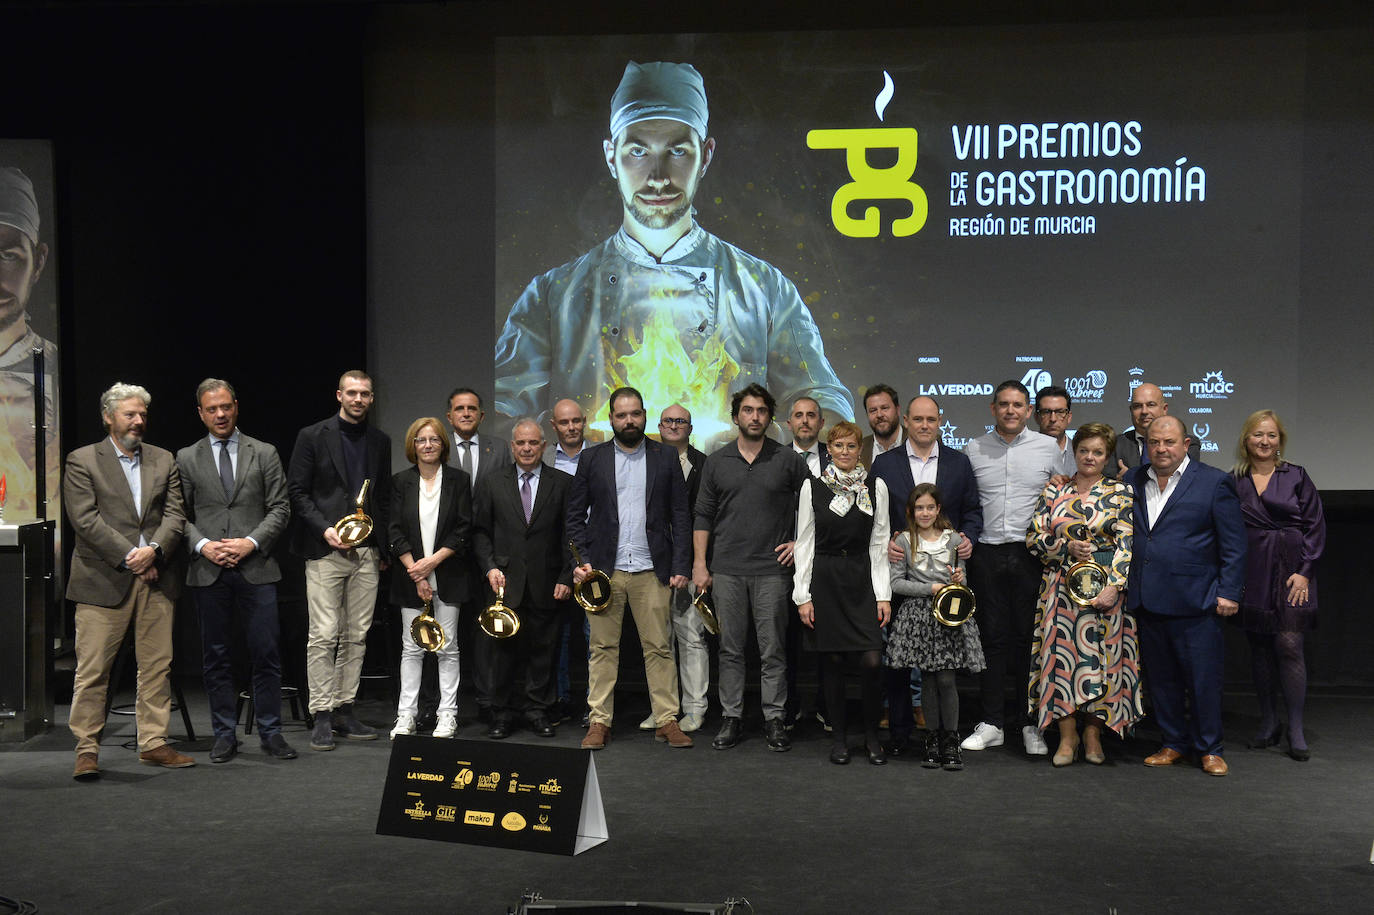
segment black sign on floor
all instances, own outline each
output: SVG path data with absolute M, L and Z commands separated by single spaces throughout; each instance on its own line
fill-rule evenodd
M 608 834 L 592 751 L 499 742 L 398 735 L 394 742 L 376 828 L 377 834 L 402 836 L 573 855 L 606 841 Z

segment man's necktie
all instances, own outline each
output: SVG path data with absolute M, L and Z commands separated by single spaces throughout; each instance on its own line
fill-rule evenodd
M 229 440 L 222 440 L 218 442 L 221 447 L 218 466 L 221 482 L 227 499 L 231 499 L 234 487 L 234 476 L 231 458 L 228 450 Z
M 526 524 L 530 522 L 532 512 L 533 496 L 530 482 L 533 476 L 532 472 L 522 472 L 521 496 Z
M 460 443 L 460 468 L 470 476 L 470 484 L 476 482 L 471 479 L 472 475 L 472 466 L 470 452 L 471 442 L 464 441 Z

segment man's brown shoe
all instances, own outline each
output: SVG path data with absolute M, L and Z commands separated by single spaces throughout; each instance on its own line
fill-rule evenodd
M 1224 759 L 1218 755 L 1204 755 L 1201 761 L 1201 768 L 1207 774 L 1213 776 L 1227 776 L 1229 768 Z
M 1145 765 L 1153 767 L 1164 767 L 1174 765 L 1180 762 L 1184 757 L 1182 753 L 1174 749 L 1168 747 L 1164 747 L 1154 754 L 1148 757 L 1144 761 Z
M 580 743 L 581 749 L 601 750 L 611 741 L 610 727 L 598 722 L 592 722 L 589 727 L 586 735 Z
M 689 748 L 693 746 L 693 741 L 681 730 L 677 720 L 671 720 L 666 724 L 657 728 L 654 735 L 656 742 L 665 742 L 672 748 Z
M 169 768 L 184 768 L 196 765 L 195 760 L 190 756 L 177 752 L 169 745 L 164 744 L 152 750 L 141 752 L 139 758 L 141 763 Z
M 79 780 L 91 780 L 99 778 L 100 773 L 98 765 L 98 753 L 86 752 L 78 754 L 72 778 Z

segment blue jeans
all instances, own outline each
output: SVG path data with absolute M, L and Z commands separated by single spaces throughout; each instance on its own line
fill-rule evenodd
M 281 730 L 281 676 L 278 609 L 275 583 L 255 584 L 247 581 L 238 569 L 223 569 L 217 581 L 209 586 L 190 588 L 200 617 L 204 670 L 204 686 L 209 701 L 213 731 L 216 737 L 233 737 L 236 727 L 236 692 L 231 660 L 235 622 L 243 628 L 252 666 L 252 691 L 255 716 L 261 739 L 265 739 Z

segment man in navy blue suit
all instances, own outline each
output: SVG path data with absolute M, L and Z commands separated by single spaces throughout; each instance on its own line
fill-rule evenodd
M 573 572 L 574 581 L 581 582 L 595 569 L 606 571 L 611 580 L 611 603 L 605 611 L 590 616 L 589 725 L 582 749 L 602 749 L 610 741 L 623 615 L 628 601 L 640 636 L 652 709 L 658 725 L 654 738 L 676 748 L 691 747 L 692 741 L 679 727 L 678 675 L 670 644 L 670 588 L 685 588 L 690 567 L 690 522 L 687 506 L 687 489 L 676 450 L 644 437 L 646 417 L 642 395 L 634 388 L 619 388 L 610 396 L 609 411 L 614 440 L 591 447 L 580 457 L 567 506 L 567 532 L 585 559 Z
M 982 530 L 982 509 L 975 476 L 968 458 L 962 452 L 939 446 L 940 407 L 932 396 L 916 396 L 909 401 L 903 421 L 906 437 L 904 446 L 886 451 L 873 460 L 872 474 L 884 481 L 889 493 L 889 510 L 894 538 L 890 558 L 899 559 L 902 551 L 895 537 L 907 528 L 906 502 L 918 482 L 932 482 L 939 488 L 945 514 L 961 537 L 958 555 L 967 560 Z M 913 711 L 914 697 L 908 698 L 912 682 L 918 680 L 919 672 L 910 675 L 905 668 L 887 671 L 886 681 L 891 743 L 888 748 L 890 755 L 899 756 L 905 752 L 912 731 L 917 723 Z
M 1134 494 L 1134 552 L 1128 587 L 1128 604 L 1139 620 L 1142 662 L 1163 741 L 1161 749 L 1144 761 L 1151 767 L 1171 766 L 1185 759 L 1189 749 L 1199 756 L 1203 771 L 1212 776 L 1225 776 L 1229 769 L 1223 757 L 1221 709 L 1223 684 L 1224 642 L 1219 618 L 1237 613 L 1244 582 L 1247 539 L 1235 486 L 1228 474 L 1188 458 L 1189 440 L 1179 419 L 1166 415 L 1153 420 L 1147 434 L 1148 462 L 1128 475 Z

